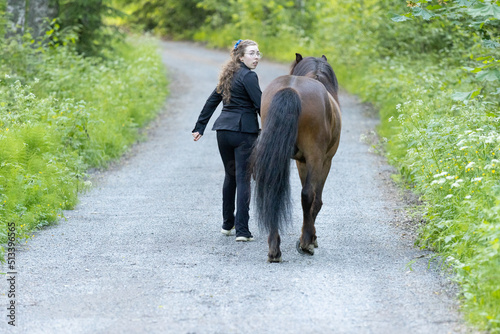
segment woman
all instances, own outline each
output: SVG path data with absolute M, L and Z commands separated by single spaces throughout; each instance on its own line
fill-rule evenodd
M 256 68 L 261 57 L 257 43 L 251 40 L 239 40 L 231 52 L 231 58 L 223 67 L 219 77 L 218 85 L 207 100 L 201 112 L 192 134 L 195 142 L 200 139 L 210 118 L 221 101 L 223 102 L 222 112 L 214 124 L 213 129 L 217 131 L 217 138 L 219 150 L 225 168 L 225 178 L 223 186 L 223 221 L 221 233 L 229 236 L 234 226 L 236 233 L 236 241 L 252 241 L 253 237 L 248 228 L 250 195 L 250 182 L 249 161 L 254 142 L 257 138 L 259 130 L 257 114 L 260 114 L 261 92 L 257 74 L 251 70 Z M 237 194 L 236 216 L 234 213 L 236 190 Z

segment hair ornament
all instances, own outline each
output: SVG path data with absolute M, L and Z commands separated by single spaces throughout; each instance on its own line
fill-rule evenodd
M 236 49 L 242 40 L 240 39 L 239 39 L 234 46 L 234 49 Z

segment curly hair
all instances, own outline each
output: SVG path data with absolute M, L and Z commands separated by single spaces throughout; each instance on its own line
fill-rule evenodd
M 230 101 L 231 95 L 231 87 L 234 75 L 240 68 L 241 63 L 240 58 L 243 57 L 247 47 L 254 45 L 258 45 L 255 41 L 249 40 L 242 40 L 236 47 L 232 49 L 230 54 L 231 58 L 224 64 L 221 71 L 219 75 L 219 81 L 217 87 L 217 92 L 223 96 L 223 100 L 226 104 Z

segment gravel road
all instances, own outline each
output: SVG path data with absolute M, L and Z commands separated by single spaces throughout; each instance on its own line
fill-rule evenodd
M 227 58 L 227 53 L 183 42 L 162 42 L 161 51 L 171 82 L 171 93 L 162 116 L 149 127 L 148 140 L 135 146 L 127 157 L 107 171 L 94 174 L 93 189 L 81 197 L 81 202 L 75 210 L 64 212 L 68 219 L 41 231 L 17 252 L 16 303 L 16 328 L 7 325 L 8 285 L 5 278 L 0 283 L 2 317 L 0 333 L 398 333 L 468 333 L 457 311 L 454 288 L 438 271 L 427 266 L 431 253 L 414 248 L 411 234 L 400 226 L 405 219 L 402 209 L 406 206 L 389 178 L 391 170 L 382 157 L 369 153 L 369 146 L 360 141 L 360 137 L 374 128 L 377 121 L 356 98 L 344 93 L 340 95 L 343 114 L 343 131 L 339 150 L 334 159 L 323 197 L 324 205 L 316 223 L 319 247 L 313 257 L 301 255 L 294 249 L 301 225 L 300 186 L 296 170 L 292 171 L 292 189 L 294 205 L 294 227 L 282 235 L 283 264 L 267 264 L 267 236 L 259 233 L 254 217 L 250 222 L 250 229 L 256 238 L 255 242 L 241 243 L 221 234 L 221 190 L 224 172 L 217 149 L 215 133 L 209 130 L 218 113 L 212 119 L 203 138 L 198 143 L 192 140 L 191 131 L 205 100 L 215 86 L 220 66 Z M 263 89 L 275 77 L 287 73 L 289 66 L 264 60 L 256 69 Z M 413 260 L 412 271 L 406 265 Z M 329 61 L 335 69 L 335 59 Z

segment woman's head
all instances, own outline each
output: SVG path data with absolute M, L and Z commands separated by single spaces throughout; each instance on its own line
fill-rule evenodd
M 261 55 L 256 42 L 251 40 L 239 40 L 234 46 L 230 53 L 231 57 L 229 61 L 224 65 L 219 76 L 219 82 L 217 87 L 217 91 L 222 94 L 225 102 L 229 102 L 231 94 L 230 91 L 231 86 L 234 75 L 240 68 L 242 63 L 251 69 L 255 69 L 257 66 Z
M 252 69 L 256 68 L 261 57 L 260 51 L 259 50 L 258 45 L 255 41 L 249 40 L 239 40 L 235 45 L 231 53 L 232 59 L 235 62 L 239 61 L 245 64 L 248 68 Z

